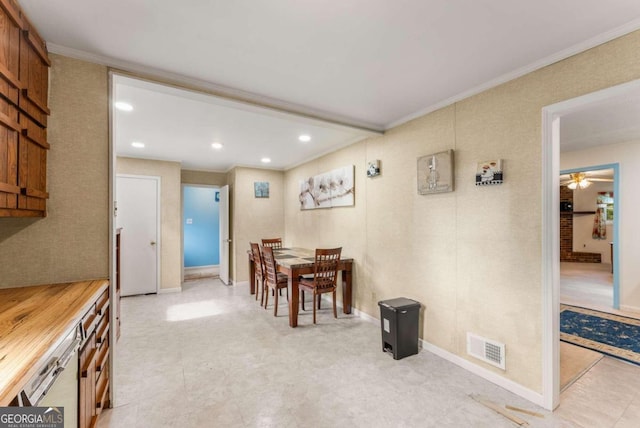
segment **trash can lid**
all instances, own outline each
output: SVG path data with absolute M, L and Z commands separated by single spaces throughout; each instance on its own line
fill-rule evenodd
M 399 298 L 391 299 L 378 302 L 379 306 L 383 306 L 392 309 L 409 309 L 414 307 L 418 308 L 420 307 L 420 303 L 416 301 L 407 298 L 401 297 Z

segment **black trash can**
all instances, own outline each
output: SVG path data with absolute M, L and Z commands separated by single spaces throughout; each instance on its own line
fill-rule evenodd
M 418 353 L 419 313 L 420 303 L 410 299 L 401 297 L 401 298 L 392 299 L 378 302 L 380 310 L 382 341 L 382 348 L 384 352 L 392 353 L 394 359 L 401 359 Z

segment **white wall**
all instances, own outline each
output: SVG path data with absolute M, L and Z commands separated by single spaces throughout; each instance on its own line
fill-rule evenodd
M 627 310 L 640 311 L 640 251 L 640 230 L 638 219 L 640 219 L 640 194 L 637 187 L 640 182 L 640 141 L 603 146 L 577 151 L 562 153 L 560 169 L 571 169 L 611 163 L 620 163 L 619 195 L 614 195 L 619 206 L 619 255 L 620 307 Z
M 608 222 L 606 229 L 606 239 L 602 240 L 597 239 L 593 239 L 592 234 L 595 214 L 578 214 L 573 216 L 573 251 L 580 252 L 601 253 L 601 263 L 611 264 L 611 252 L 610 243 L 613 239 L 613 222 Z M 596 211 L 596 200 L 598 192 L 613 192 L 613 183 L 605 182 L 593 182 L 590 186 L 585 189 L 576 189 L 573 193 L 573 206 L 574 211 Z

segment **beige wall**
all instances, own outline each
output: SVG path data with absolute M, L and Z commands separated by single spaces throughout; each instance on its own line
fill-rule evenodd
M 211 185 L 222 186 L 227 184 L 227 173 L 211 172 L 207 171 L 185 170 L 181 170 L 181 182 L 184 184 L 194 184 Z
M 108 75 L 106 67 L 51 54 L 50 89 L 49 105 L 51 112 L 48 129 L 48 140 L 52 146 L 48 156 L 48 190 L 50 195 L 47 217 L 42 219 L 0 219 L 0 287 L 8 287 L 109 277 L 109 182 Z
M 542 354 L 541 164 L 541 110 L 544 106 L 640 77 L 640 32 L 636 32 L 394 128 L 381 137 L 370 139 L 288 171 L 285 175 L 285 241 L 291 245 L 316 246 L 340 243 L 347 254 L 355 258 L 355 306 L 363 312 L 378 317 L 377 300 L 403 296 L 418 300 L 425 306 L 421 335 L 428 342 L 507 378 L 537 393 L 542 393 Z M 298 181 L 307 176 L 346 164 L 356 165 L 356 207 L 301 212 L 298 207 Z M 416 188 L 416 158 L 450 148 L 455 150 L 455 192 L 436 195 L 418 195 Z M 466 356 L 466 332 L 471 332 L 506 344 L 506 372 Z M 476 188 L 474 181 L 477 162 L 495 158 L 504 159 L 505 184 Z M 365 178 L 366 161 L 374 159 L 382 160 L 382 175 L 372 179 Z
M 247 281 L 249 278 L 247 256 L 250 242 L 259 242 L 263 238 L 284 237 L 284 229 L 283 172 L 270 170 L 239 167 L 233 169 L 229 175 L 232 226 L 231 263 L 230 275 L 234 282 Z M 254 198 L 254 185 L 255 181 L 266 181 L 270 183 L 270 198 Z
M 181 246 L 181 181 L 180 163 L 163 161 L 118 157 L 116 163 L 116 173 L 121 174 L 160 176 L 161 188 L 160 204 L 161 208 L 161 232 L 160 243 L 161 247 L 160 262 L 160 290 L 181 288 L 182 263 Z
M 621 309 L 640 312 L 640 265 L 637 258 L 640 253 L 640 242 L 637 221 L 640 216 L 640 195 L 637 188 L 637 183 L 640 183 L 640 140 L 624 143 L 597 147 L 577 151 L 561 153 L 561 169 L 570 169 L 603 164 L 618 163 L 620 167 L 619 172 L 620 176 L 619 185 L 620 195 L 615 195 L 615 200 L 619 205 L 619 241 L 618 245 L 619 253 L 619 275 L 620 305 Z

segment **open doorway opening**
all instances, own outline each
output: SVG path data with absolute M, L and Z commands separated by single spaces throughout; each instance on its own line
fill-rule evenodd
M 561 216 L 560 205 L 561 171 L 570 174 L 610 168 L 614 170 L 613 193 L 613 229 L 609 232 L 606 228 L 606 221 L 596 232 L 603 237 L 610 233 L 612 245 L 608 256 L 612 258 L 613 278 L 613 304 L 609 307 L 636 313 L 640 312 L 640 300 L 635 297 L 640 289 L 632 276 L 640 274 L 640 268 L 634 261 L 640 253 L 640 245 L 631 238 L 638 230 L 630 219 L 638 217 L 640 202 L 633 185 L 640 176 L 636 171 L 640 166 L 640 124 L 637 120 L 640 109 L 640 81 L 634 81 L 549 106 L 543 109 L 543 346 L 543 392 L 545 407 L 553 410 L 560 402 L 560 340 L 561 310 L 560 300 L 561 292 L 560 232 Z M 595 214 L 584 214 L 590 217 L 595 227 Z M 608 202 L 603 201 L 604 207 L 597 207 L 607 210 Z M 581 252 L 579 244 L 572 251 Z M 569 127 L 573 123 L 580 125 L 575 127 Z M 590 167 L 598 164 L 600 168 Z M 582 250 L 586 248 L 583 241 Z
M 560 171 L 560 303 L 606 311 L 618 308 L 618 293 L 614 291 L 614 271 L 613 266 L 615 213 L 616 195 L 614 190 L 617 165 L 602 165 Z M 561 163 L 564 155 L 571 157 L 571 153 L 561 152 Z
M 186 280 L 202 278 L 215 277 L 219 276 L 220 253 L 219 236 L 220 228 L 220 191 L 217 186 L 191 185 L 183 185 L 183 218 L 184 278 Z

